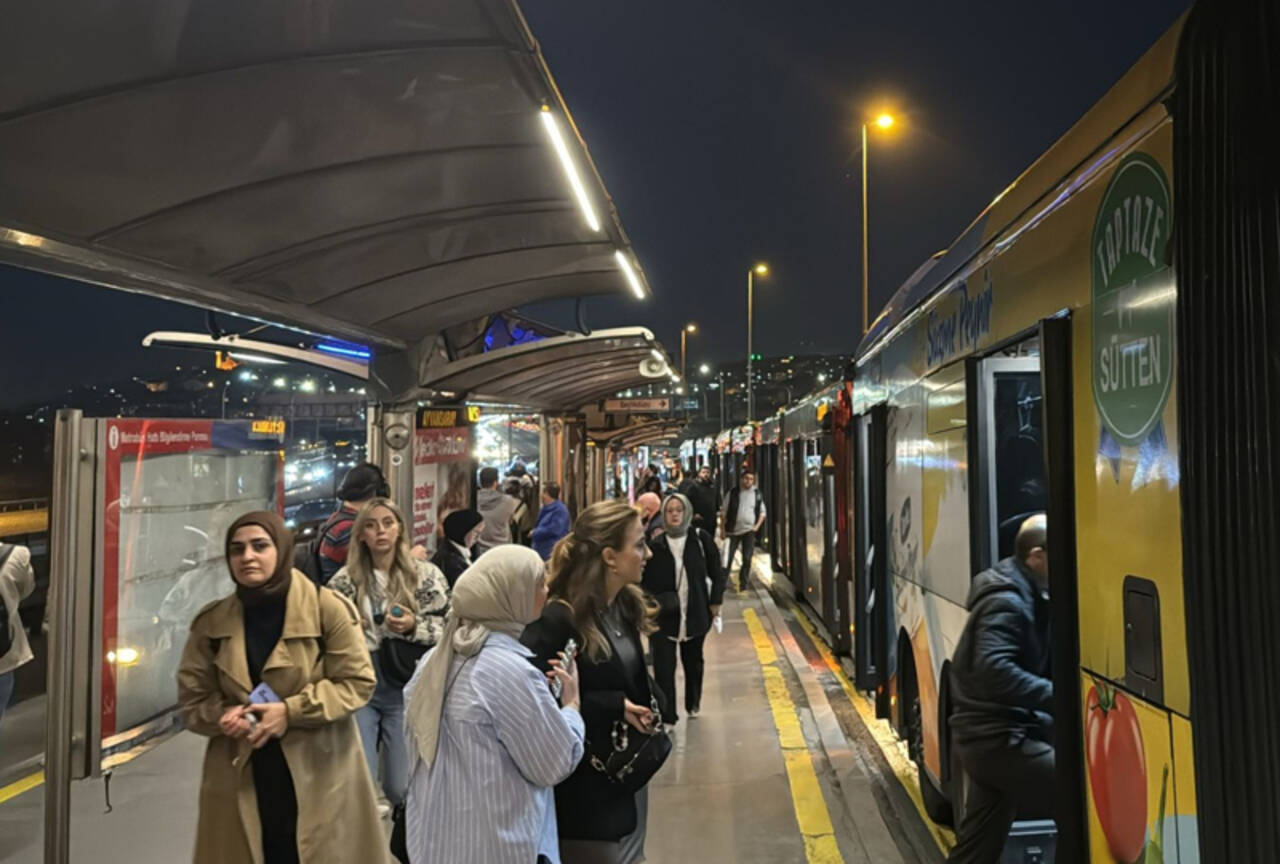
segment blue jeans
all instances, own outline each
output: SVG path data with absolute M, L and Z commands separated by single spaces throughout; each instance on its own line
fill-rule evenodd
M 382 752 L 383 774 L 381 785 L 388 801 L 394 807 L 403 803 L 409 780 L 410 771 L 409 756 L 404 735 L 404 703 L 402 691 L 391 686 L 383 680 L 381 672 L 377 670 L 378 680 L 374 693 L 368 704 L 358 710 L 355 717 L 370 772 L 377 786 L 379 774 L 379 748 Z M 374 664 L 376 671 L 379 663 L 375 655 Z
M 15 674 L 15 670 L 0 674 L 0 720 L 2 720 L 7 706 L 10 700 L 14 688 Z

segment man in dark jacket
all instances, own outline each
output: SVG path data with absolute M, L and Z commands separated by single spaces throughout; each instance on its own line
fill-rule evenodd
M 380 468 L 370 463 L 364 463 L 351 468 L 345 476 L 338 493 L 341 503 L 339 510 L 332 514 L 319 531 L 319 583 L 324 586 L 346 564 L 353 523 L 363 505 L 376 497 L 389 497 L 390 492 L 388 484 Z
M 712 485 L 711 469 L 705 465 L 698 469 L 696 477 L 687 478 L 678 490 L 690 500 L 694 511 L 693 525 L 714 536 L 717 529 L 717 519 L 718 505 L 716 492 Z
M 1046 546 L 1047 530 L 1044 515 L 1036 515 L 1022 523 L 1015 540 L 1015 554 L 974 578 L 969 597 L 969 617 L 953 658 L 951 672 L 953 708 L 950 726 L 957 755 L 970 784 L 957 840 L 947 860 L 953 864 L 994 864 L 1000 859 L 1012 823 L 1019 812 L 1046 818 L 1053 814 L 1054 750 L 1049 741 L 1053 687 L 1050 676 L 1048 573 Z

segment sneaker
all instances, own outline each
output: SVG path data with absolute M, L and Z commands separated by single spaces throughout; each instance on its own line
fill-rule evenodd
M 696 707 L 687 709 L 687 714 L 689 718 L 697 718 L 700 714 L 700 708 Z

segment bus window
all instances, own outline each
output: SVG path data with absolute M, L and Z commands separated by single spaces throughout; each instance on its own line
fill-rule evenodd
M 1045 510 L 1046 497 L 1041 400 L 1041 380 L 1038 347 L 1031 341 L 1010 351 L 1017 356 L 995 356 L 982 361 L 980 377 L 983 507 L 985 522 L 975 538 L 980 542 L 982 567 L 987 567 L 1013 553 L 1014 538 L 1021 523 L 1030 515 Z

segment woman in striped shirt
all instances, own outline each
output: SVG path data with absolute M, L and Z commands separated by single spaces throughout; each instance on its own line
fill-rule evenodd
M 525 625 L 539 617 L 548 596 L 542 557 L 526 547 L 506 545 L 489 550 L 461 576 L 454 587 L 451 610 L 441 640 L 417 670 L 405 690 L 410 744 L 415 760 L 406 807 L 407 845 L 411 864 L 458 864 L 463 861 L 490 864 L 560 864 L 553 788 L 573 771 L 584 753 L 584 726 L 579 712 L 577 672 L 556 659 L 547 677 L 561 682 L 560 704 L 553 698 L 546 679 L 529 661 L 531 653 L 517 640 Z

